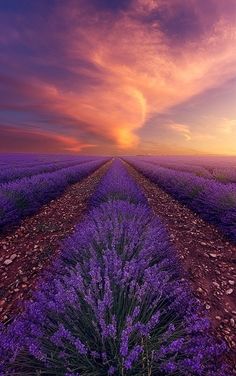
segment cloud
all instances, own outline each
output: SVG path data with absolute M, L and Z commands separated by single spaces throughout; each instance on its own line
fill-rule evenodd
M 219 132 L 225 135 L 229 135 L 229 136 L 236 132 L 236 119 L 235 119 L 222 118 L 218 120 L 217 129 Z
M 188 125 L 184 124 L 179 124 L 175 123 L 173 124 L 169 124 L 169 128 L 174 131 L 182 135 L 188 141 L 192 140 L 191 139 L 191 132 Z
M 22 152 L 26 151 L 31 152 L 59 152 L 63 153 L 68 152 L 72 152 L 76 153 L 81 151 L 81 150 L 93 147 L 95 145 L 80 142 L 75 138 L 67 136 L 60 135 L 47 131 L 44 132 L 40 130 L 30 129 L 26 127 L 24 129 L 23 127 L 19 128 L 13 126 L 5 125 L 0 125 L 0 130 L 1 134 L 0 143 L 0 151 L 3 152 L 15 151 Z
M 235 143 L 236 135 L 236 119 L 225 118 L 213 116 L 206 116 L 198 119 L 199 123 L 197 127 L 191 126 L 184 124 L 172 123 L 166 124 L 171 130 L 180 135 L 186 140 L 188 141 L 188 146 L 194 148 L 194 145 L 198 145 L 198 150 L 207 153 L 221 154 L 236 155 L 236 147 Z

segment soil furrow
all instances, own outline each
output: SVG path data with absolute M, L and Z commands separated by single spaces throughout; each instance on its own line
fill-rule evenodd
M 59 251 L 60 242 L 72 232 L 77 224 L 81 219 L 86 210 L 88 200 L 102 176 L 110 166 L 110 162 L 108 162 L 82 181 L 68 187 L 64 194 L 58 198 L 43 206 L 38 213 L 23 220 L 19 226 L 11 230 L 0 236 L 0 321 L 5 322 L 10 322 L 15 315 L 22 309 L 24 301 L 29 299 L 36 282 L 42 271 L 51 263 L 55 256 Z
M 236 276 L 236 246 L 229 241 L 213 226 L 203 220 L 195 213 L 174 199 L 155 184 L 150 181 L 130 165 L 126 164 L 130 173 L 140 185 L 144 191 L 149 203 L 153 210 L 161 219 L 166 226 L 171 240 L 174 245 L 186 273 L 186 277 L 190 280 L 194 294 L 203 304 L 212 322 L 215 334 L 218 338 L 222 338 L 227 342 L 229 349 L 228 360 L 233 366 L 236 374 L 236 305 L 235 292 L 236 288 L 235 284 Z

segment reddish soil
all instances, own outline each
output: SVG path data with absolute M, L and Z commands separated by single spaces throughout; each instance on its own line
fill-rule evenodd
M 33 288 L 41 273 L 52 261 L 58 253 L 60 242 L 72 232 L 86 210 L 88 199 L 93 192 L 100 179 L 108 168 L 111 162 L 108 162 L 84 180 L 71 186 L 58 198 L 43 206 L 38 213 L 22 221 L 20 226 L 0 236 L 0 321 L 5 322 L 10 322 L 15 315 L 21 310 L 23 301 L 29 299 L 32 293 Z
M 169 233 L 170 238 L 177 252 L 187 276 L 191 283 L 194 294 L 202 303 L 205 307 L 212 322 L 215 335 L 219 338 L 223 338 L 227 343 L 229 347 L 229 354 L 227 358 L 234 368 L 236 374 L 236 298 L 235 294 L 236 288 L 236 247 L 228 240 L 213 226 L 207 223 L 196 214 L 173 198 L 138 172 L 132 166 L 126 165 L 130 173 L 142 187 L 150 205 L 155 213 L 159 216 L 166 227 Z

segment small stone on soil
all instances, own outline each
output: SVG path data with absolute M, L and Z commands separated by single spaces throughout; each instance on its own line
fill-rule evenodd
M 6 259 L 4 262 L 4 263 L 6 266 L 11 264 L 13 261 L 10 259 Z

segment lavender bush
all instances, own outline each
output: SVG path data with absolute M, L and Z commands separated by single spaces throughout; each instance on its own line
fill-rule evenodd
M 147 203 L 146 199 L 144 195 L 134 182 L 129 175 L 127 170 L 119 159 L 115 159 L 112 166 L 107 172 L 103 178 L 100 183 L 99 188 L 92 197 L 91 202 L 91 207 L 99 205 L 104 202 L 118 200 L 125 200 L 132 203 L 141 203 L 145 204 Z
M 66 168 L 50 173 L 41 174 L 27 178 L 23 178 L 19 180 L 5 184 L 0 187 L 0 230 L 6 227 L 6 226 L 18 223 L 22 218 L 36 211 L 41 206 L 62 193 L 68 185 L 75 183 L 87 176 L 108 160 L 108 158 L 105 158 Z
M 85 157 L 76 158 L 70 161 L 62 161 L 55 163 L 56 162 L 50 163 L 46 163 L 42 164 L 40 163 L 29 167 L 29 166 L 23 164 L 23 166 L 19 167 L 8 166 L 7 168 L 1 168 L 0 173 L 0 185 L 8 182 L 26 177 L 30 177 L 35 175 L 44 173 L 53 172 L 61 169 L 78 165 L 82 163 L 89 162 L 99 158 Z
M 217 167 L 213 169 L 212 174 L 214 177 L 216 179 L 223 183 L 227 183 L 231 182 L 232 183 L 236 183 L 236 167 L 234 167 L 228 168 L 230 167 L 223 168 Z
M 188 172 L 205 178 L 214 179 L 222 183 L 236 183 L 236 158 L 231 156 L 232 157 L 215 157 L 203 156 L 199 157 L 187 156 L 143 156 L 134 158 L 143 162 L 147 162 L 153 164 L 157 166 L 184 172 Z
M 194 165 L 181 162 L 170 162 L 162 160 L 159 161 L 159 159 L 154 157 L 151 157 L 147 158 L 141 158 L 142 162 L 146 162 L 152 164 L 156 166 L 184 172 L 189 172 L 198 176 L 199 176 L 211 179 L 213 178 L 213 175 L 204 167 L 198 165 Z
M 31 167 L 42 164 L 54 163 L 69 162 L 79 160 L 85 156 L 58 154 L 48 154 L 26 153 L 0 153 L 0 165 L 4 168 L 18 167 L 20 168 L 23 166 Z
M 179 200 L 195 211 L 208 221 L 217 225 L 223 233 L 229 237 L 234 241 L 236 241 L 236 185 L 230 183 L 226 184 L 196 176 L 194 174 L 172 170 L 153 165 L 136 158 L 126 158 L 126 160 L 139 170 L 142 173 L 151 180 Z

